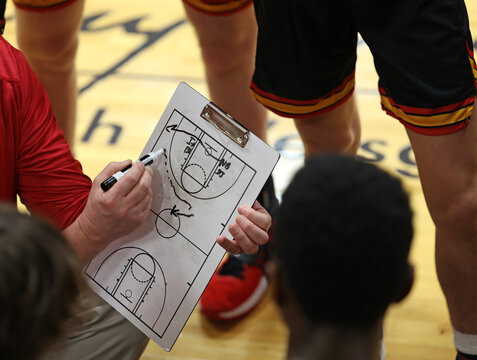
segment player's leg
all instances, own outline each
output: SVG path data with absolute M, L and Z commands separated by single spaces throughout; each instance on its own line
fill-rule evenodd
M 253 74 L 257 32 L 257 27 L 255 19 L 253 6 L 249 6 L 251 1 L 231 2 L 231 6 L 237 3 L 240 8 L 232 7 L 229 12 L 215 12 L 200 10 L 185 1 L 185 9 L 188 19 L 194 26 L 202 53 L 208 87 L 212 101 L 235 118 L 256 135 L 266 142 L 266 109 L 252 97 L 249 90 L 250 80 Z
M 265 141 L 267 125 L 266 109 L 253 98 L 249 90 L 250 81 L 254 67 L 257 27 L 251 0 L 207 1 L 196 0 L 184 0 L 185 8 L 188 18 L 196 30 L 204 61 L 205 73 L 211 100 L 260 138 Z M 244 316 L 258 304 L 265 294 L 268 284 L 263 268 L 269 252 L 267 244 L 259 250 L 258 254 L 253 255 L 229 256 L 211 280 L 200 301 L 200 309 L 205 316 L 218 320 L 230 320 Z M 272 215 L 278 205 L 274 190 L 273 181 L 270 177 L 258 197 L 259 201 Z
M 331 111 L 310 117 L 294 119 L 296 127 L 303 142 L 306 157 L 314 154 L 330 152 L 338 152 L 350 155 L 356 155 L 359 148 L 361 131 L 360 130 L 360 122 L 355 100 L 355 96 L 351 95 L 349 99 L 345 102 Z
M 449 2 L 428 2 L 424 0 L 406 0 L 388 7 L 376 8 L 374 0 L 366 0 L 367 6 L 361 6 L 355 10 L 360 14 L 356 23 L 364 39 L 370 46 L 380 78 L 381 103 L 384 110 L 405 125 L 414 152 L 425 197 L 431 216 L 436 226 L 436 266 L 439 280 L 446 298 L 452 324 L 455 329 L 454 336 L 455 345 L 459 351 L 473 356 L 477 356 L 477 289 L 474 282 L 477 277 L 477 184 L 477 151 L 475 145 L 477 138 L 477 113 L 474 108 L 477 70 L 473 56 L 472 41 L 464 0 Z
M 349 24 L 349 18 L 336 2 L 311 2 L 306 5 L 300 4 L 296 5 L 283 1 L 278 2 L 264 0 L 254 3 L 259 27 L 256 58 L 256 66 L 251 86 L 253 96 L 270 110 L 284 117 L 294 118 L 296 126 L 305 147 L 305 155 L 334 151 L 355 155 L 360 145 L 360 123 L 354 95 L 357 31 Z M 319 19 L 303 21 L 299 14 L 320 14 Z
M 45 87 L 51 102 L 58 122 L 65 135 L 66 139 L 73 146 L 76 115 L 76 99 L 77 95 L 75 65 L 75 59 L 78 42 L 78 33 L 82 18 L 84 0 L 62 1 L 50 1 L 48 5 L 60 4 L 56 6 L 46 7 L 46 1 L 39 8 L 36 1 L 26 1 L 16 1 L 17 34 L 19 47 Z
M 430 137 L 407 130 L 415 154 L 424 193 L 430 213 L 436 225 L 436 249 L 435 256 L 438 278 L 446 298 L 453 328 L 461 335 L 456 334 L 456 345 L 461 352 L 477 355 L 477 288 L 474 283 L 477 277 L 477 150 L 475 145 L 477 141 L 477 111 L 474 110 L 470 123 L 465 129 L 450 135 Z

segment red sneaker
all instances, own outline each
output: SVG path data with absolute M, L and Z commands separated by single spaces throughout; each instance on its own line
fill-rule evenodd
M 268 287 L 268 280 L 264 273 L 263 266 L 256 263 L 247 263 L 241 256 L 237 257 L 229 254 L 228 257 L 219 268 L 212 278 L 206 290 L 200 299 L 199 306 L 200 311 L 207 317 L 216 320 L 226 321 L 236 319 L 245 315 L 255 308 L 264 296 Z
M 228 255 L 226 260 L 219 267 L 209 283 L 199 302 L 199 310 L 207 317 L 215 320 L 224 321 L 236 319 L 244 316 L 257 306 L 265 294 L 268 287 L 268 280 L 264 271 L 264 265 L 268 259 L 270 250 L 269 244 L 272 240 L 272 232 L 270 229 L 269 233 L 270 239 L 268 243 L 260 248 L 257 254 L 251 255 L 243 254 L 239 256 Z M 258 200 L 267 210 L 272 216 L 278 207 L 278 201 L 276 198 L 272 178 L 270 177 L 259 195 Z

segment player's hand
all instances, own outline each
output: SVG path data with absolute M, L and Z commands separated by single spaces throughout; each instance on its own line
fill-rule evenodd
M 229 225 L 228 229 L 233 238 L 234 239 L 229 239 L 223 235 L 220 235 L 217 239 L 217 243 L 227 251 L 233 254 L 239 254 L 243 252 L 250 254 L 255 254 L 258 250 L 258 246 L 267 243 L 269 239 L 268 232 L 271 226 L 272 220 L 270 214 L 262 207 L 258 201 L 255 201 L 252 207 L 246 206 L 239 206 L 238 211 L 239 215 L 235 220 L 235 222 Z
M 137 162 L 106 192 L 101 189 L 100 184 L 105 180 L 131 163 L 130 159 L 129 161 L 110 163 L 94 180 L 88 200 L 84 210 L 78 219 L 80 227 L 88 239 L 89 244 L 84 244 L 98 253 L 114 240 L 132 232 L 145 220 L 150 211 L 152 200 L 152 191 L 151 187 L 152 177 L 152 171 L 141 162 Z

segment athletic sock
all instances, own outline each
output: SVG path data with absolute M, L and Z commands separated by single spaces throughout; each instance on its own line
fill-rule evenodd
M 477 360 L 477 334 L 468 334 L 462 333 L 453 328 L 454 338 L 454 344 L 456 348 L 457 352 L 456 356 L 456 360 Z

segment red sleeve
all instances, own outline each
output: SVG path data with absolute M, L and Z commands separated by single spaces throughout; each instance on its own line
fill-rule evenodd
M 74 159 L 55 118 L 45 90 L 21 53 L 17 52 L 17 62 L 21 80 L 19 84 L 17 96 L 19 106 L 20 146 L 18 156 L 18 193 L 22 202 L 31 211 L 47 217 L 62 229 L 71 224 L 82 211 L 86 203 L 91 186 L 91 181 L 82 171 L 80 163 Z

